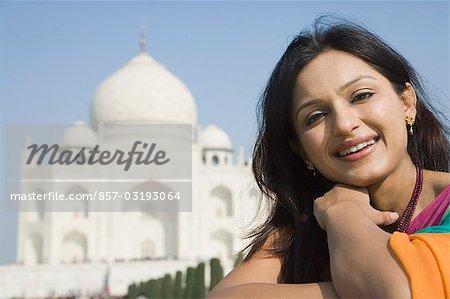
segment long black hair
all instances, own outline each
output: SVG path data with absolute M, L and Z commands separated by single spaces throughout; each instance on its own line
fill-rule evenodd
M 256 181 L 264 196 L 271 203 L 269 216 L 266 221 L 249 235 L 253 239 L 248 247 L 250 251 L 246 257 L 247 261 L 255 252 L 259 250 L 271 235 L 276 237 L 269 253 L 280 258 L 283 263 L 278 281 L 286 283 L 305 283 L 327 281 L 331 280 L 329 255 L 325 231 L 320 228 L 313 214 L 313 201 L 331 189 L 335 185 L 320 174 L 315 178 L 307 168 L 302 158 L 292 150 L 289 144 L 297 140 L 291 116 L 294 86 L 298 73 L 311 61 L 320 54 L 329 50 L 340 50 L 358 57 L 374 68 L 391 82 L 394 89 L 400 94 L 406 89 L 406 82 L 411 83 L 416 92 L 417 99 L 414 137 L 409 137 L 407 150 L 414 164 L 426 169 L 448 172 L 450 149 L 445 128 L 433 112 L 417 74 L 405 58 L 380 38 L 362 26 L 346 20 L 324 16 L 317 18 L 311 28 L 302 31 L 289 45 L 273 71 L 259 102 L 258 112 L 259 131 L 254 148 L 252 167 Z

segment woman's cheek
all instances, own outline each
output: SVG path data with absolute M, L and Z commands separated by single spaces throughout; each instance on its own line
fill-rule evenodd
M 314 164 L 321 163 L 326 152 L 326 136 L 325 131 L 320 125 L 304 133 L 300 138 L 300 142 L 305 152 L 309 159 L 311 159 Z

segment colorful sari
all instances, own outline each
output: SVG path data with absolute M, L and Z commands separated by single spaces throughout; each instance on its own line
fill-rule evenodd
M 413 299 L 426 298 L 450 298 L 450 190 L 450 185 L 440 194 L 417 216 L 413 220 L 405 233 L 395 232 L 390 239 L 389 243 L 391 248 L 403 267 L 409 279 Z

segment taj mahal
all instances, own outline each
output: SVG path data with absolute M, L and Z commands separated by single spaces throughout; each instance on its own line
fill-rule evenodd
M 53 213 L 40 211 L 20 213 L 18 220 L 17 251 L 17 261 L 13 264 L 0 266 L 0 297 L 38 297 L 66 295 L 71 289 L 85 296 L 98 292 L 107 286 L 111 295 L 125 295 L 129 284 L 146 280 L 179 270 L 214 257 L 220 257 L 226 273 L 231 269 L 233 256 L 247 244 L 242 239 L 242 228 L 256 218 L 258 192 L 252 175 L 250 161 L 246 160 L 243 148 L 234 148 L 226 132 L 214 124 L 203 126 L 198 125 L 196 104 L 193 96 L 184 83 L 147 53 L 145 36 L 141 35 L 139 54 L 104 80 L 95 91 L 90 109 L 90 123 L 77 121 L 66 129 L 61 137 L 61 145 L 67 148 L 91 147 L 100 142 L 107 143 L 120 142 L 121 138 L 129 138 L 134 132 L 122 132 L 118 134 L 101 129 L 103 124 L 131 124 L 135 123 L 154 124 L 192 124 L 192 212 L 91 212 L 88 206 L 81 203 L 77 211 Z M 26 178 L 53 175 L 44 167 L 22 171 L 21 178 Z M 87 193 L 90 187 L 80 182 L 65 185 L 62 192 Z M 48 192 L 52 187 L 44 183 L 40 186 L 32 186 L 36 193 Z M 149 185 L 144 182 L 132 188 L 145 191 Z M 28 189 L 24 182 L 23 188 Z

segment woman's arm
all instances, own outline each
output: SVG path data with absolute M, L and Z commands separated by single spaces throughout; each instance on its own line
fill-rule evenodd
M 369 197 L 366 189 L 356 189 L 341 185 L 336 185 L 332 190 L 314 202 L 314 213 L 319 223 L 327 232 L 332 277 L 334 286 L 338 294 L 342 297 L 410 298 L 410 292 L 409 283 L 406 275 L 389 246 L 390 234 L 383 231 L 376 225 L 389 225 L 399 218 L 396 213 L 383 212 L 373 209 L 370 205 Z
M 356 205 L 349 205 L 331 209 L 328 213 L 327 232 L 333 283 L 339 295 L 343 297 L 402 298 L 412 298 L 407 277 L 389 246 L 390 234 L 383 231 Z
M 281 264 L 278 258 L 269 256 L 264 252 L 273 239 L 269 238 L 266 242 L 261 250 L 255 253 L 253 257 L 239 265 L 224 278 L 211 292 L 207 298 L 262 298 L 334 298 L 338 298 L 331 282 L 303 284 L 277 284 L 277 279 L 281 268 Z
M 209 294 L 207 298 L 216 298 L 225 299 L 236 298 L 249 299 L 253 298 L 262 299 L 266 298 L 269 299 L 281 298 L 279 299 L 297 298 L 309 298 L 313 299 L 328 298 L 339 298 L 336 293 L 331 282 L 324 282 L 320 283 L 300 284 L 285 284 L 263 283 L 248 283 L 225 288 L 220 288 L 216 290 L 217 287 Z

